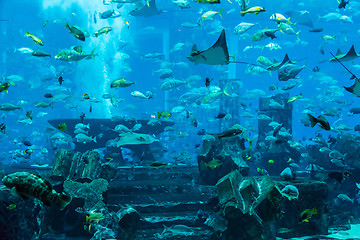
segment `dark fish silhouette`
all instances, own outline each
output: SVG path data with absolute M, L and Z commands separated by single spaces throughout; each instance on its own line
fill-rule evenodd
M 191 52 L 187 58 L 188 60 L 197 64 L 219 65 L 225 65 L 229 64 L 229 55 L 226 40 L 225 34 L 225 30 L 222 30 L 222 31 L 218 39 L 214 45 L 208 49 L 203 51 L 199 51 L 194 43 Z
M 215 118 L 216 119 L 221 119 L 225 117 L 227 115 L 223 113 L 219 113 Z
M 329 130 L 331 129 L 330 125 L 328 121 L 325 117 L 321 115 L 317 117 L 317 118 L 311 115 L 312 114 L 307 114 L 311 123 L 311 127 L 313 127 L 318 123 L 321 125 L 319 126 L 325 130 Z
M 58 81 L 60 85 L 61 86 L 64 80 L 63 79 L 61 75 L 58 79 Z
M 209 87 L 212 80 L 213 79 L 211 79 L 207 77 L 205 80 L 205 86 L 208 87 Z
M 43 96 L 46 98 L 52 98 L 54 96 L 52 94 L 48 93 L 47 93 Z
M 318 33 L 323 31 L 325 29 L 321 28 L 312 28 L 314 29 L 310 29 L 309 32 Z
M 26 140 L 22 143 L 26 146 L 32 146 L 31 142 L 30 142 Z
M 274 32 L 270 31 L 265 31 L 264 34 L 272 39 L 277 38 Z
M 344 10 L 346 6 L 349 2 L 350 1 L 341 0 L 341 1 L 338 6 L 339 9 L 344 8 Z

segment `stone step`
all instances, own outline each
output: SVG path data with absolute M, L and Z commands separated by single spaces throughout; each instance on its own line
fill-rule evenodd
M 188 215 L 165 215 L 165 214 L 161 216 L 160 214 L 156 216 L 153 215 L 151 216 L 142 215 L 141 223 L 139 225 L 139 229 L 148 229 L 163 228 L 163 225 L 169 226 L 180 225 L 185 225 L 189 227 L 205 227 L 204 222 L 203 224 L 204 221 L 199 220 L 197 216 L 196 217 L 196 212 L 193 212 Z
M 200 194 L 208 193 L 213 194 L 216 192 L 216 188 L 213 186 L 201 185 L 197 185 L 191 181 L 187 181 L 183 179 L 175 179 L 171 180 L 163 179 L 157 180 L 149 180 L 127 181 L 113 181 L 109 182 L 109 186 L 108 188 L 109 192 L 114 193 L 133 194 L 156 193 L 154 192 L 163 193 L 167 193 L 171 192 L 182 193 L 197 192 Z
M 201 202 L 205 202 L 213 195 L 205 194 L 191 193 L 187 194 L 179 193 L 159 194 L 157 193 L 155 194 L 141 194 L 137 195 L 117 194 L 109 194 L 108 201 L 109 204 L 160 204 L 168 202 L 197 202 L 197 203 Z
M 157 240 L 161 239 L 172 240 L 205 240 L 216 239 L 212 237 L 213 233 L 211 230 L 203 229 L 195 229 L 194 233 L 195 234 L 186 236 L 187 235 L 180 235 L 162 234 L 164 228 L 160 228 L 156 229 L 146 230 L 140 229 L 138 230 L 136 239 L 139 240 Z
M 206 206 L 204 203 L 198 202 L 182 202 L 178 203 L 169 203 L 161 204 L 141 205 L 133 204 L 132 207 L 134 207 L 139 213 L 143 214 L 147 214 L 156 213 L 156 214 L 163 213 L 168 213 L 189 212 L 195 212 L 195 213 L 201 209 L 204 211 L 205 210 L 210 210 L 211 208 L 210 206 Z
M 137 167 L 133 168 L 129 167 L 119 167 L 116 176 L 116 181 L 122 180 L 126 181 L 149 180 L 161 180 L 182 179 L 187 180 L 191 182 L 195 177 L 196 179 L 199 175 L 199 171 L 197 166 L 191 167 L 174 166 L 172 167 L 165 166 L 165 167 L 156 168 L 148 167 Z

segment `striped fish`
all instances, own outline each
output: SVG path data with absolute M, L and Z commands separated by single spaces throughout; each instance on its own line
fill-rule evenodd
M 50 206 L 51 202 L 55 202 L 58 207 L 62 210 L 70 203 L 71 197 L 57 192 L 53 189 L 51 184 L 46 180 L 39 175 L 27 172 L 17 172 L 8 175 L 3 178 L 2 181 L 4 185 L 15 192 L 19 195 L 25 200 L 29 198 L 29 197 L 36 198 L 43 202 L 45 205 Z

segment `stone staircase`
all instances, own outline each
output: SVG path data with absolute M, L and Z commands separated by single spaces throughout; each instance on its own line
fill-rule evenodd
M 197 185 L 198 171 L 198 167 L 165 167 L 158 168 L 141 167 L 131 168 L 126 167 L 119 168 L 116 179 L 110 182 L 109 186 L 108 205 L 110 211 L 112 206 L 116 207 L 118 204 L 129 205 L 137 210 L 141 216 L 141 221 L 138 228 L 137 235 L 137 239 L 145 239 L 149 240 L 154 239 L 210 239 L 214 238 L 211 228 L 204 224 L 205 218 L 198 217 L 198 211 L 200 210 L 206 214 L 211 212 L 216 204 L 212 204 L 216 191 L 215 187 L 211 186 Z M 185 225 L 194 229 L 194 234 L 188 235 L 167 234 L 163 235 L 164 226 L 171 227 L 177 225 Z

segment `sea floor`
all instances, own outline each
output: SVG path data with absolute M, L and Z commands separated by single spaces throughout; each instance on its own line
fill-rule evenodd
M 349 230 L 341 231 L 327 235 L 318 235 L 302 237 L 290 238 L 293 240 L 325 240 L 332 239 L 351 240 L 360 240 L 360 224 L 351 224 L 351 229 Z M 277 240 L 283 240 L 283 238 L 277 238 Z

